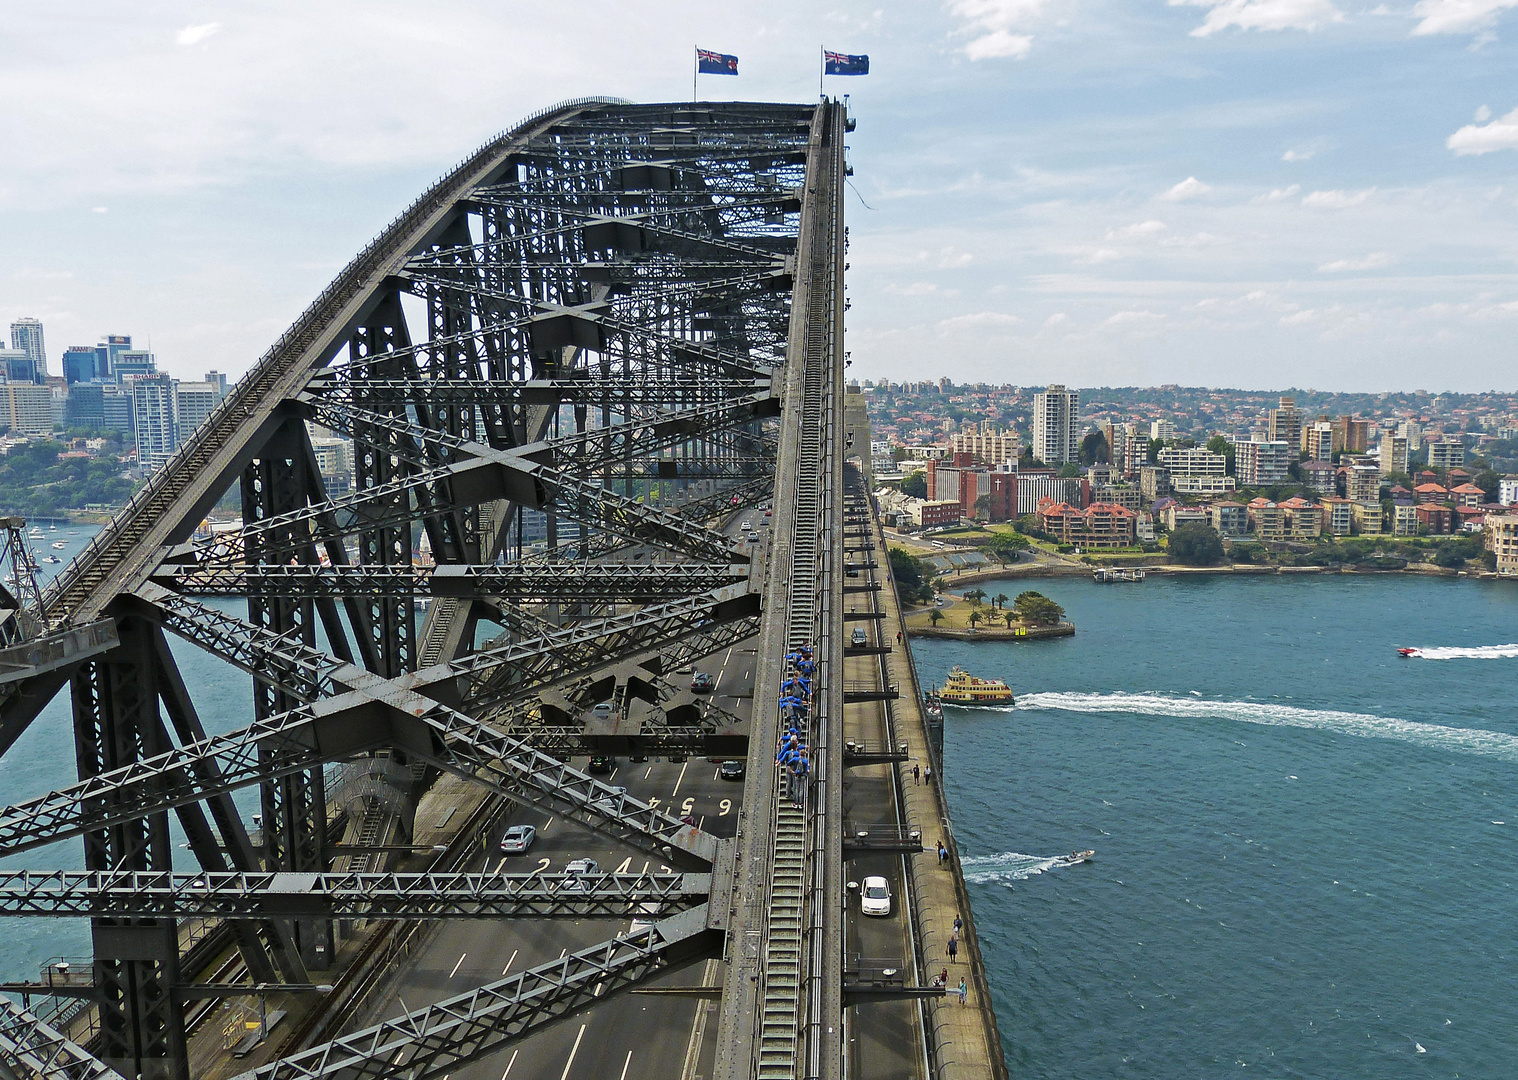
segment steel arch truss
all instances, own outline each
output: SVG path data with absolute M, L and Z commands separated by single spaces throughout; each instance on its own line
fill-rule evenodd
M 718 840 L 577 771 L 552 755 L 612 747 L 742 752 L 746 721 L 680 692 L 660 676 L 756 632 L 760 601 L 747 546 L 723 533 L 724 514 L 772 498 L 808 157 L 818 107 L 757 104 L 640 106 L 590 98 L 551 110 L 486 145 L 422 196 L 352 261 L 176 454 L 41 595 L 39 625 L 52 635 L 115 625 L 117 637 L 32 675 L 0 703 L 0 753 L 64 684 L 72 686 L 79 778 L 0 812 L 0 856 L 82 836 L 88 873 L 46 886 L 11 875 L 0 907 L 21 914 L 78 913 L 92 918 L 103 1068 L 165 1080 L 187 1080 L 178 923 L 190 915 L 226 917 L 255 980 L 300 984 L 335 955 L 335 919 L 623 912 L 633 903 L 672 912 L 698 898 L 692 875 L 611 880 L 576 894 L 550 880 L 406 888 L 365 878 L 334 885 L 326 766 L 384 751 L 401 767 L 427 765 L 589 826 L 701 876 L 720 862 Z M 467 1055 L 588 1001 L 592 984 L 633 982 L 707 936 L 703 917 L 687 912 L 638 937 L 622 938 L 414 1019 L 403 1035 L 417 1069 Z M 164 635 L 191 642 L 253 677 L 254 723 L 240 731 L 207 736 Z M 169 876 L 172 813 L 202 868 L 191 882 Z M 584 706 L 608 684 L 624 708 L 611 730 L 595 729 Z M 255 785 L 263 827 L 250 838 L 229 794 Z M 292 881 L 329 887 L 318 902 L 276 903 Z M 242 522 L 208 528 L 207 513 L 235 493 Z M 276 1065 L 268 1075 L 335 1075 L 330 1054 L 318 1065 Z M 13 1011 L 4 1030 L 43 1040 L 43 1028 Z M 500 636 L 476 648 L 479 623 L 499 625 Z

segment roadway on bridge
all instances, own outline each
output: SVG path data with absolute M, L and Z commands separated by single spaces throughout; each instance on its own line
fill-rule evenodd
M 453 1080 L 624 1080 L 710 1076 L 715 1049 L 712 1039 L 701 1037 L 715 1016 L 714 1003 L 689 995 L 625 993 L 450 1074 Z M 458 994 L 615 936 L 629 928 L 630 919 L 584 919 L 580 920 L 448 920 L 398 974 L 386 1004 L 349 1027 L 361 1027 Z M 642 763 L 616 758 L 614 773 L 599 778 L 680 815 L 691 814 L 703 829 L 726 839 L 736 834 L 744 784 L 720 779 L 718 762 L 694 755 L 681 762 L 656 757 Z M 609 870 L 658 870 L 661 866 L 578 825 L 568 825 L 529 808 L 517 807 L 486 840 L 489 851 L 474 862 L 475 867 L 562 871 L 570 860 L 590 857 Z M 695 666 L 715 679 L 714 703 L 747 720 L 752 709 L 757 637 L 743 641 Z M 701 960 L 667 970 L 643 988 L 721 986 L 720 961 Z M 503 828 L 517 823 L 536 825 L 539 840 L 526 856 L 503 857 L 497 850 Z M 767 518 L 761 509 L 735 513 L 723 530 L 731 536 L 742 536 L 745 522 L 764 539 L 753 548 L 767 547 Z M 688 669 L 672 676 L 677 685 L 694 673 Z M 589 759 L 577 756 L 569 762 L 584 770 Z

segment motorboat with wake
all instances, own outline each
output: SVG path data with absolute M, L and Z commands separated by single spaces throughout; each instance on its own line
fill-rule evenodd
M 1055 866 L 1071 866 L 1091 861 L 1095 854 L 1094 850 L 1074 851 L 1067 855 L 1058 857 L 1055 861 Z
M 1419 650 L 1413 647 L 1399 647 L 1396 651 L 1399 655 L 1405 658 L 1413 658 L 1420 655 Z

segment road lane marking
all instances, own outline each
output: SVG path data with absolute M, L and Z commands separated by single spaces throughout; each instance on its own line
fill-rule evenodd
M 671 795 L 671 800 L 677 795 L 679 788 L 688 767 L 689 762 L 688 760 L 682 764 L 682 768 Z
M 456 975 L 468 953 L 462 953 L 451 972 L 449 976 L 450 979 Z
M 619 768 L 614 768 L 612 772 L 608 778 L 608 783 L 615 779 Z
M 502 856 L 493 873 L 500 874 L 504 866 L 508 860 L 508 856 Z
M 647 780 L 651 773 L 652 766 L 650 764 L 647 770 L 646 768 L 644 779 Z
M 568 1076 L 587 1027 L 587 1024 L 582 1024 L 580 1028 L 570 1054 L 560 1078 L 560 1080 L 567 1080 Z
M 519 1050 L 514 1050 L 506 1068 L 503 1072 L 501 1080 L 506 1080 L 510 1072 L 519 1053 Z
M 561 950 L 560 958 L 558 959 L 562 959 L 567 953 L 567 947 Z
M 519 952 L 519 949 L 514 951 L 506 966 L 502 971 L 503 976 L 508 973 L 516 958 Z
M 539 832 L 546 832 L 551 825 L 554 819 L 551 816 Z
M 633 1051 L 629 1050 L 619 1080 L 626 1080 L 628 1073 L 632 1052 Z

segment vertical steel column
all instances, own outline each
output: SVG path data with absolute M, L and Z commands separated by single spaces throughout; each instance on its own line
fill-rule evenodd
M 177 924 L 175 919 L 93 919 L 91 925 L 103 1061 L 125 1076 L 154 1080 L 188 1080 L 189 1069 L 182 1013 L 173 1000 L 172 991 L 179 978 Z M 170 749 L 161 744 L 152 628 L 140 618 L 124 617 L 117 622 L 121 646 L 99 659 L 88 662 L 72 679 L 77 767 L 83 780 Z M 84 835 L 86 869 L 172 870 L 172 850 L 166 814 L 157 813 Z
M 416 624 L 413 600 L 409 593 L 369 598 L 369 629 L 381 676 L 394 678 L 414 667 L 416 651 Z M 410 340 L 398 294 L 391 292 L 355 331 L 350 343 L 352 363 L 363 364 L 367 359 L 410 346 Z M 398 436 L 383 429 L 356 424 L 354 445 L 355 487 L 359 491 L 388 483 L 402 473 L 401 458 L 386 449 L 395 447 Z M 410 526 L 368 529 L 358 534 L 359 564 L 408 567 L 412 565 L 412 542 Z M 385 357 L 365 365 L 371 379 L 407 377 L 398 358 Z M 368 401 L 365 395 L 357 395 L 354 404 L 370 411 L 405 415 L 404 406 Z M 395 496 L 397 502 L 409 498 L 404 494 Z
M 318 768 L 263 783 L 261 788 L 263 849 L 266 865 L 271 869 L 320 872 L 327 870 L 327 816 L 323 770 Z M 293 417 L 280 426 L 243 473 L 241 484 L 242 513 L 245 524 L 305 507 L 311 490 L 303 422 Z M 293 634 L 309 648 L 317 646 L 314 601 L 261 592 L 256 584 L 251 584 L 248 600 L 249 621 L 278 635 Z M 333 951 L 331 920 L 298 920 L 294 935 L 301 956 L 306 966 L 324 970 L 332 964 Z M 271 682 L 254 677 L 255 716 L 261 720 L 300 705 Z M 244 553 L 250 566 L 263 562 L 263 543 L 282 546 L 297 543 L 293 533 L 254 540 Z

